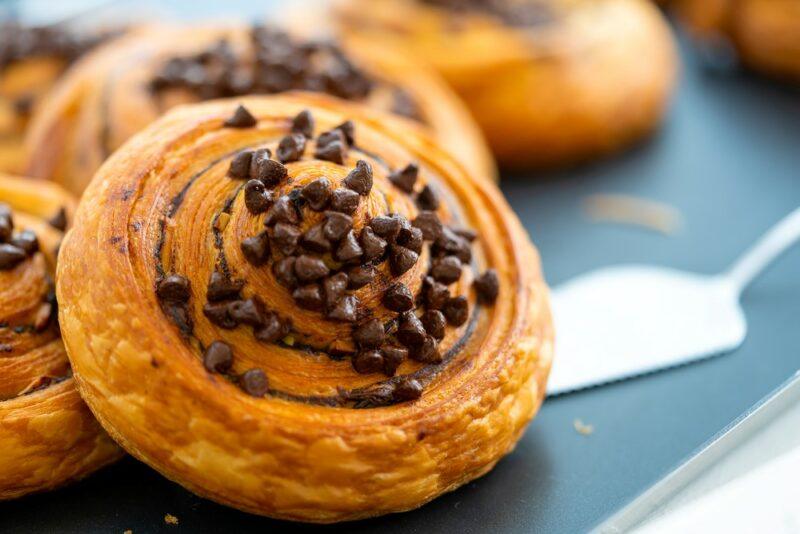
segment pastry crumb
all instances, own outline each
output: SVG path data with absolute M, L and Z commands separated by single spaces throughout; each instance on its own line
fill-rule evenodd
M 667 235 L 675 234 L 683 224 L 683 217 L 677 209 L 667 204 L 623 194 L 593 194 L 584 199 L 584 209 L 589 218 L 595 222 L 611 222 L 638 226 Z
M 573 422 L 573 426 L 578 433 L 585 436 L 591 435 L 594 431 L 594 426 L 589 424 L 584 423 L 581 419 L 576 418 Z
M 179 521 L 177 517 L 171 514 L 167 513 L 164 517 L 164 521 L 166 524 L 173 525 L 178 525 Z

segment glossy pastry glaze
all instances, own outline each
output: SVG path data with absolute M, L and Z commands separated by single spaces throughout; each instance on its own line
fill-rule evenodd
M 73 212 L 73 201 L 53 185 L 0 175 L 0 500 L 53 488 L 86 475 L 119 457 L 121 452 L 100 427 L 78 395 L 59 333 L 56 311 L 53 279 L 56 251 L 62 237 L 63 225 Z M 13 230 L 9 236 L 7 220 L 12 222 Z
M 413 123 L 317 93 L 227 100 L 177 108 L 130 140 L 101 167 L 79 205 L 75 226 L 62 247 L 58 286 L 62 329 L 81 392 L 102 424 L 129 452 L 196 493 L 249 512 L 293 520 L 335 522 L 412 509 L 483 474 L 512 449 L 543 400 L 554 342 L 546 289 L 533 245 L 497 189 L 459 164 Z
M 698 34 L 707 36 L 724 35 L 731 39 L 742 60 L 751 67 L 778 77 L 788 79 L 796 82 L 800 82 L 800 2 L 793 0 L 676 0 L 672 3 L 681 18 Z
M 389 50 L 372 47 L 355 47 L 343 52 L 335 45 L 323 43 L 315 49 L 312 42 L 293 39 L 274 29 L 242 27 L 158 27 L 144 28 L 110 44 L 88 57 L 62 84 L 33 120 L 26 144 L 28 155 L 27 173 L 33 176 L 55 180 L 73 192 L 81 193 L 103 160 L 132 135 L 174 105 L 206 99 L 250 94 L 273 93 L 294 89 L 319 90 L 347 99 L 366 102 L 378 108 L 400 113 L 429 126 L 442 142 L 478 174 L 494 180 L 494 164 L 478 129 L 461 103 L 437 75 Z
M 466 102 L 485 134 L 500 164 L 513 167 L 536 167 L 568 163 L 615 151 L 641 138 L 660 123 L 676 80 L 677 58 L 669 28 L 658 10 L 648 0 L 487 0 L 463 2 L 452 0 L 339 0 L 336 13 L 343 37 L 364 46 L 385 43 L 400 47 L 425 60 L 438 70 Z

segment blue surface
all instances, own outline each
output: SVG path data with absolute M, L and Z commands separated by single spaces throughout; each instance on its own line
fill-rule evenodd
M 556 284 L 595 267 L 625 262 L 649 262 L 709 274 L 722 270 L 781 217 L 800 204 L 800 92 L 749 75 L 704 72 L 692 52 L 685 50 L 684 77 L 668 123 L 658 137 L 617 159 L 543 177 L 504 174 L 502 188 L 541 250 L 549 282 Z M 743 346 L 732 354 L 666 372 L 547 401 L 517 449 L 485 477 L 414 512 L 338 527 L 346 532 L 584 532 L 633 499 L 800 367 L 800 250 L 798 246 L 753 285 L 742 300 L 751 330 Z M 0 505 L 0 531 L 27 533 L 34 531 L 84 532 L 231 531 L 314 531 L 337 530 L 276 522 L 236 512 L 196 497 L 129 458 L 73 487 Z M 588 223 L 580 207 L 586 195 L 600 192 L 624 192 L 666 202 L 680 209 L 687 221 L 682 233 L 667 237 L 628 227 Z M 581 436 L 572 427 L 575 417 L 596 426 L 592 436 Z M 180 528 L 164 525 L 165 512 L 180 518 Z

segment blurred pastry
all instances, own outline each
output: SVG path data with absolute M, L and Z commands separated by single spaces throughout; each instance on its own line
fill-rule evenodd
M 103 164 L 82 198 L 73 228 L 62 245 L 57 284 L 62 331 L 82 394 L 107 431 L 129 452 L 198 494 L 252 513 L 311 522 L 343 521 L 412 509 L 485 473 L 512 449 L 543 400 L 553 352 L 553 334 L 545 285 L 536 250 L 495 185 L 460 165 L 415 123 L 318 93 L 228 99 L 176 108 L 129 140 Z
M 538 167 L 568 163 L 615 151 L 641 138 L 661 122 L 676 79 L 677 57 L 671 32 L 659 10 L 649 0 L 341 0 L 336 3 L 336 17 L 344 37 L 363 46 L 379 46 L 385 42 L 405 49 L 433 65 L 462 97 L 481 126 L 501 166 Z
M 495 172 L 493 161 L 479 131 L 461 102 L 436 74 L 385 48 L 353 47 L 343 50 L 331 42 L 299 41 L 278 30 L 258 26 L 236 27 L 149 27 L 134 32 L 98 50 L 73 70 L 35 117 L 26 143 L 29 155 L 27 170 L 31 176 L 53 179 L 75 193 L 80 193 L 103 161 L 126 140 L 168 109 L 178 104 L 216 98 L 297 90 L 322 91 L 344 99 L 364 102 L 384 110 L 392 111 L 431 128 L 438 138 L 476 174 L 493 180 Z

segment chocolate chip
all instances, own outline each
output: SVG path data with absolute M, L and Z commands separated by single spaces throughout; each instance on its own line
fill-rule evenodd
M 307 108 L 296 115 L 293 120 L 291 130 L 293 133 L 297 133 L 309 138 L 313 137 L 314 123 L 314 119 L 311 113 Z
M 359 241 L 363 250 L 363 262 L 372 262 L 378 260 L 382 260 L 387 247 L 387 242 L 383 239 L 375 234 L 372 228 L 368 227 L 364 227 L 361 232 Z
M 296 226 L 289 224 L 279 223 L 274 226 L 272 237 L 272 246 L 285 255 L 290 255 L 295 252 L 300 235 L 300 229 Z
M 246 371 L 240 378 L 240 385 L 244 392 L 254 397 L 263 397 L 269 392 L 269 384 L 268 379 L 263 370 L 257 368 Z
M 204 366 L 209 372 L 224 373 L 230 369 L 233 363 L 233 353 L 231 347 L 227 344 L 221 341 L 214 341 L 209 345 L 204 354 L 203 362 Z
M 252 326 L 259 326 L 264 322 L 265 309 L 263 303 L 255 297 L 250 299 L 233 301 L 228 306 L 230 317 L 239 324 L 244 324 Z
M 360 325 L 354 330 L 353 339 L 360 348 L 365 349 L 376 349 L 381 345 L 386 335 L 383 323 L 378 319 L 374 318 Z
M 400 401 L 408 401 L 415 400 L 421 397 L 423 392 L 423 387 L 419 381 L 410 377 L 403 377 L 395 386 L 393 396 Z
M 187 302 L 191 296 L 190 287 L 190 283 L 188 279 L 178 274 L 172 274 L 167 276 L 158 282 L 156 291 L 157 295 L 162 301 L 179 302 Z
M 305 149 L 306 139 L 303 135 L 297 134 L 289 134 L 281 139 L 277 148 L 276 153 L 277 159 L 282 163 L 297 161 L 301 158 Z
M 328 318 L 340 321 L 354 323 L 357 319 L 359 302 L 356 296 L 350 295 L 341 299 L 334 308 L 329 311 L 327 315 Z
M 288 256 L 274 263 L 272 269 L 274 275 L 279 284 L 289 289 L 294 289 L 297 285 L 297 279 L 294 273 L 294 265 L 297 258 L 290 256 Z
M 386 345 L 381 348 L 384 359 L 384 373 L 388 376 L 392 376 L 395 374 L 397 369 L 408 356 L 408 350 L 404 347 L 396 345 Z
M 255 266 L 261 266 L 268 260 L 270 255 L 269 236 L 265 231 L 257 235 L 247 238 L 243 240 L 240 246 L 243 254 L 248 262 Z
M 343 131 L 336 129 L 335 129 L 321 133 L 318 137 L 316 143 L 318 147 L 324 146 L 332 143 L 337 142 L 342 144 L 346 144 L 346 140 Z
M 393 245 L 390 250 L 390 255 L 389 257 L 391 270 L 393 275 L 398 276 L 406 272 L 414 266 L 419 258 L 418 254 L 413 251 L 401 246 Z
M 449 323 L 454 326 L 459 326 L 463 324 L 467 321 L 469 313 L 468 306 L 468 302 L 465 296 L 461 295 L 456 297 L 449 298 L 442 307 L 442 311 Z
M 477 232 L 471 229 L 465 228 L 458 229 L 451 229 L 454 233 L 463 238 L 469 242 L 473 242 L 477 237 Z
M 421 345 L 427 336 L 424 328 L 420 320 L 412 311 L 402 313 L 400 317 L 400 321 L 396 335 L 397 339 L 405 346 L 410 347 Z
M 344 136 L 345 140 L 349 146 L 353 146 L 355 143 L 355 128 L 354 124 L 352 120 L 348 120 L 343 123 L 339 125 L 334 128 L 336 130 L 341 131 Z
M 341 165 L 343 164 L 346 156 L 346 149 L 344 143 L 338 141 L 334 141 L 325 145 L 318 145 L 315 151 L 315 157 L 320 160 L 329 161 Z
M 217 302 L 215 303 L 206 303 L 203 308 L 203 314 L 214 324 L 225 329 L 234 329 L 239 324 L 230 316 L 229 302 Z
M 254 153 L 250 150 L 245 150 L 238 153 L 232 158 L 228 173 L 232 178 L 241 179 L 245 179 L 249 178 L 252 158 Z
M 376 275 L 376 271 L 374 267 L 370 265 L 359 265 L 348 270 L 348 287 L 351 289 L 358 289 L 372 282 Z
M 331 244 L 325 236 L 323 231 L 324 223 L 318 223 L 307 230 L 301 237 L 300 243 L 303 248 L 309 251 L 322 254 L 331 250 Z
M 361 258 L 363 251 L 357 240 L 353 231 L 351 229 L 341 241 L 335 251 L 334 256 L 337 261 L 344 263 L 348 263 L 357 261 Z
M 329 180 L 326 178 L 319 178 L 306 185 L 302 190 L 302 197 L 307 201 L 310 208 L 315 211 L 321 211 L 327 206 L 331 195 L 331 186 Z
M 416 200 L 417 206 L 422 210 L 437 210 L 439 206 L 439 200 L 437 195 L 430 185 L 425 185 L 422 190 L 418 194 Z
M 373 172 L 371 166 L 365 160 L 358 160 L 354 169 L 350 171 L 344 180 L 343 185 L 363 196 L 368 195 L 372 188 L 373 184 Z
M 24 230 L 10 239 L 9 244 L 10 244 L 24 250 L 27 255 L 32 255 L 39 251 L 39 242 L 35 233 L 29 230 Z
M 184 337 L 188 337 L 191 333 L 193 329 L 193 320 L 189 312 L 188 305 L 187 303 L 167 302 L 161 306 L 164 312 L 168 317 L 178 328 Z
M 400 245 L 420 255 L 422 248 L 424 239 L 423 238 L 423 232 L 418 228 L 409 225 L 409 226 L 401 228 L 396 238 L 395 242 Z
M 403 312 L 411 310 L 414 306 L 414 301 L 412 293 L 407 286 L 401 283 L 395 283 L 385 291 L 382 301 L 384 306 L 388 309 L 397 312 Z
M 51 226 L 62 232 L 66 230 L 67 224 L 67 220 L 66 211 L 63 207 L 48 221 Z
M 266 211 L 270 206 L 272 199 L 272 195 L 266 188 L 262 181 L 251 179 L 246 183 L 244 191 L 245 204 L 250 214 L 257 215 Z
M 340 212 L 352 215 L 358 207 L 359 201 L 359 194 L 349 189 L 340 188 L 333 191 L 330 203 L 330 209 L 334 211 Z
M 314 281 L 323 278 L 329 274 L 329 269 L 323 260 L 319 258 L 307 255 L 302 255 L 297 257 L 294 267 L 296 276 L 301 283 Z
M 443 230 L 443 226 L 437 214 L 432 211 L 421 211 L 412 223 L 414 227 L 419 228 L 422 232 L 424 239 L 428 241 L 434 241 L 440 237 Z
M 443 359 L 438 347 L 438 343 L 432 336 L 426 335 L 422 343 L 419 344 L 412 347 L 410 354 L 411 358 L 420 362 L 430 364 L 440 363 Z
M 300 220 L 300 216 L 294 203 L 288 195 L 283 195 L 276 200 L 269 212 L 265 220 L 265 225 L 272 225 L 279 223 L 298 224 Z
M 224 274 L 218 271 L 214 271 L 211 275 L 207 289 L 207 298 L 209 302 L 218 302 L 224 300 L 238 298 L 240 292 L 244 285 L 244 280 L 232 280 Z
M 14 228 L 13 218 L 12 217 L 10 208 L 4 204 L 0 204 L 0 225 L 0 242 L 4 242 L 11 238 Z
M 271 152 L 267 149 L 258 149 L 253 154 L 251 160 L 249 174 L 250 178 L 258 180 L 262 182 L 268 187 L 273 187 L 277 185 L 288 176 L 288 171 L 286 167 L 279 162 L 271 159 Z
M 432 250 L 433 254 L 437 256 L 453 255 L 459 258 L 463 264 L 468 264 L 471 260 L 471 254 L 470 245 L 468 241 L 457 234 L 448 227 L 444 227 L 441 236 L 433 243 Z
M 427 333 L 437 340 L 444 339 L 446 322 L 444 315 L 438 310 L 428 310 L 422 315 L 421 320 Z
M 341 300 L 344 295 L 348 285 L 348 275 L 340 272 L 327 278 L 323 282 L 323 288 L 325 299 L 325 305 L 327 309 L 331 309 L 335 307 L 337 303 Z
M 376 350 L 365 350 L 357 353 L 352 359 L 352 365 L 355 371 L 361 374 L 367 374 L 381 372 L 384 366 L 384 358 L 380 351 Z
M 478 302 L 486 304 L 493 304 L 497 299 L 499 291 L 499 280 L 496 271 L 493 269 L 489 269 L 476 279 L 473 284 L 477 292 Z
M 299 287 L 295 289 L 292 295 L 297 304 L 303 308 L 314 311 L 320 311 L 323 307 L 323 298 L 322 291 L 319 284 L 311 284 Z
M 348 215 L 341 213 L 332 211 L 325 213 L 324 236 L 328 239 L 334 241 L 339 241 L 349 232 L 350 232 L 353 226 L 353 219 Z
M 432 264 L 431 275 L 437 281 L 448 285 L 458 281 L 461 276 L 462 269 L 462 265 L 459 259 L 454 256 L 447 256 L 443 258 L 435 259 Z
M 423 280 L 422 293 L 423 301 L 427 309 L 432 310 L 438 310 L 442 308 L 447 300 L 450 298 L 449 290 L 446 285 L 435 281 L 432 277 L 428 276 Z
M 288 335 L 291 329 L 291 321 L 288 319 L 281 319 L 275 312 L 266 312 L 261 325 L 254 329 L 254 336 L 259 341 L 267 343 L 272 343 L 280 340 Z
M 410 194 L 413 190 L 413 188 L 417 180 L 419 168 L 416 164 L 410 163 L 404 168 L 394 172 L 389 175 L 389 180 L 397 187 L 403 191 Z
M 391 216 L 375 216 L 370 222 L 370 226 L 377 235 L 389 241 L 393 241 L 396 237 L 401 228 L 401 220 L 399 217 Z
M 224 121 L 223 126 L 234 128 L 247 128 L 254 127 L 257 123 L 256 119 L 243 105 L 239 105 L 236 109 L 231 117 Z

